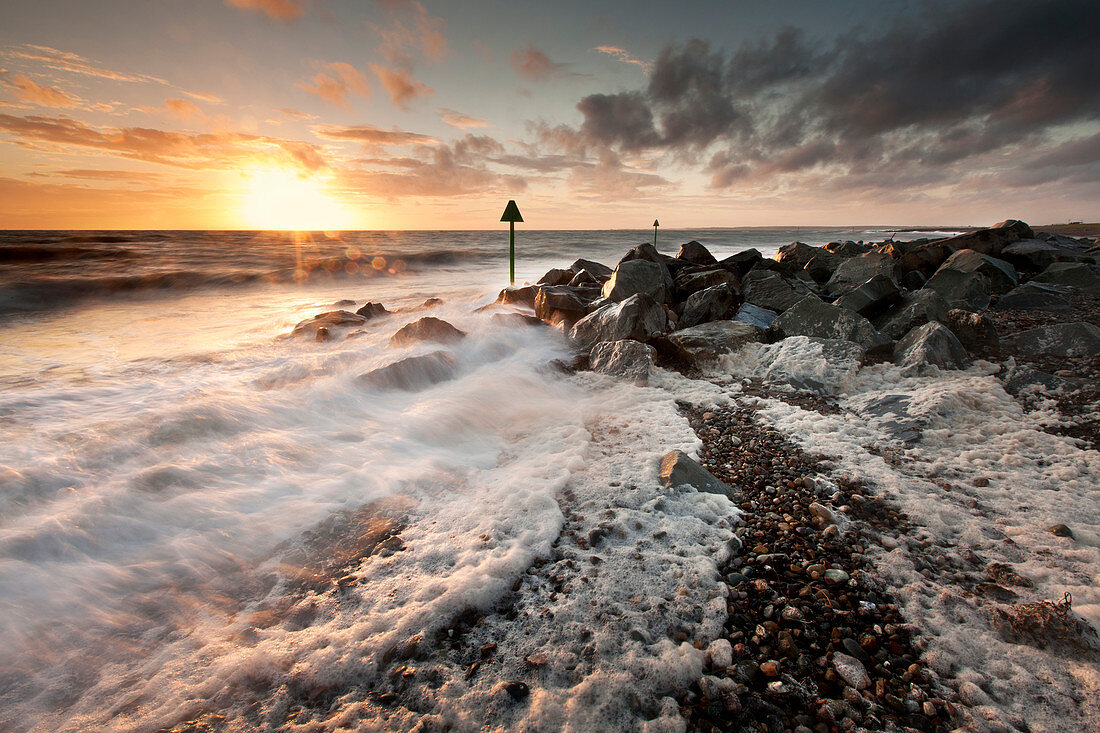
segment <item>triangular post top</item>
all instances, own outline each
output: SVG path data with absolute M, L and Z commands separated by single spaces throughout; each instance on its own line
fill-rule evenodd
M 658 227 L 659 225 L 659 221 L 655 219 L 655 220 L 653 224 L 654 227 Z
M 499 221 L 519 222 L 523 222 L 522 216 L 515 201 L 510 199 Z

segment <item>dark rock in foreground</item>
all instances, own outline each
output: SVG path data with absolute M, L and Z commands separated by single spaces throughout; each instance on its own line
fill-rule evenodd
M 298 323 L 290 334 L 295 337 L 302 336 L 308 336 L 317 337 L 319 329 L 326 329 L 325 334 L 330 334 L 330 329 L 340 327 L 347 327 L 364 324 L 367 320 L 365 317 L 345 310 L 337 310 L 323 313 Z
M 926 365 L 933 365 L 945 369 L 965 368 L 969 363 L 969 355 L 957 337 L 943 324 L 932 321 L 914 329 L 895 345 L 895 362 L 904 367 L 918 367 Z
M 595 372 L 629 379 L 639 386 L 647 384 L 656 353 L 654 348 L 634 340 L 621 340 L 596 343 L 589 355 L 589 368 Z
M 660 484 L 667 488 L 677 487 L 687 485 L 700 492 L 721 494 L 733 499 L 738 495 L 733 488 L 715 477 L 698 463 L 679 450 L 672 450 L 661 459 L 659 474 Z
M 668 319 L 663 306 L 647 294 L 637 293 L 619 303 L 611 303 L 594 311 L 577 322 L 570 331 L 570 338 L 586 349 L 601 341 L 619 341 L 625 339 L 643 341 L 668 329 Z
M 694 367 L 699 367 L 712 361 L 722 355 L 735 350 L 747 343 L 759 341 L 763 338 L 763 330 L 754 325 L 739 321 L 715 321 L 676 331 L 669 334 L 664 340 L 675 357 Z
M 1015 352 L 1031 357 L 1053 356 L 1058 357 L 1091 357 L 1100 354 L 1100 328 L 1088 322 L 1056 324 L 1018 332 L 1004 339 L 1004 344 Z
M 837 339 L 855 342 L 867 350 L 888 343 L 889 339 L 875 329 L 869 321 L 855 312 L 823 302 L 815 296 L 807 296 L 779 316 L 772 325 L 772 330 L 782 337 L 801 335 L 826 339 Z

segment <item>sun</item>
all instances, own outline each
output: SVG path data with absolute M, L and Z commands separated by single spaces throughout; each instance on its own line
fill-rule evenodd
M 315 178 L 305 178 L 285 169 L 260 169 L 252 172 L 247 179 L 241 214 L 245 222 L 251 227 L 267 230 L 324 231 L 349 229 L 351 219 L 350 212 L 330 198 L 325 192 L 323 182 Z

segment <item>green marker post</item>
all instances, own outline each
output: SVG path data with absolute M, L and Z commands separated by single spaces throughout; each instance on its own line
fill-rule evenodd
M 653 224 L 654 230 L 654 248 L 658 247 L 657 246 L 657 230 L 659 226 L 659 222 L 656 218 Z
M 515 245 L 514 228 L 515 222 L 522 222 L 524 221 L 514 200 L 509 200 L 500 220 L 509 222 L 510 226 L 510 284 L 514 286 L 515 280 Z

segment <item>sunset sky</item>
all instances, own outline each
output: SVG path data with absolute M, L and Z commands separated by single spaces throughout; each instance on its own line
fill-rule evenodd
M 755 0 L 678 3 L 456 0 L 0 0 L 0 228 L 143 228 L 494 229 L 507 199 L 517 199 L 529 228 L 644 228 L 657 216 L 666 227 L 844 224 L 991 224 L 1008 216 L 1036 223 L 1100 219 L 1100 17 L 1093 0 L 791 2 Z

